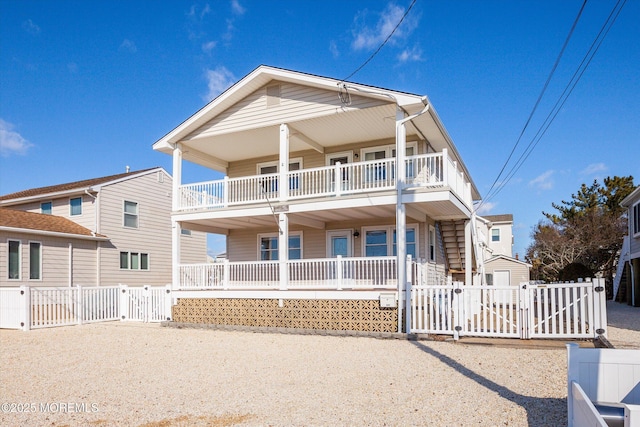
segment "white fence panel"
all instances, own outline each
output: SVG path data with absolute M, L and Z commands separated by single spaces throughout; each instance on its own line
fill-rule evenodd
M 171 292 L 170 285 L 163 287 L 152 287 L 148 286 L 140 287 L 129 287 L 125 285 L 120 285 L 120 320 L 151 322 L 159 322 L 171 319 Z
M 78 305 L 79 292 L 78 288 L 60 287 L 55 288 L 30 288 L 31 308 L 31 329 L 72 325 L 79 323 L 79 320 L 76 314 Z
M 19 329 L 23 327 L 26 321 L 24 314 L 25 308 L 25 290 L 20 288 L 0 288 L 0 328 L 13 329 Z
M 509 337 L 520 337 L 520 320 L 518 298 L 519 287 L 507 286 L 484 286 L 465 286 L 462 291 L 461 311 L 459 315 L 461 329 L 459 335 L 476 336 Z
M 454 309 L 453 305 L 454 301 L 455 289 L 459 287 L 452 285 L 426 286 L 412 286 L 411 291 L 411 298 L 412 302 L 411 307 L 411 333 L 417 333 L 448 334 L 454 334 Z
M 81 292 L 81 304 L 79 321 L 82 323 L 92 323 L 97 322 L 118 320 L 120 316 L 119 307 L 119 286 L 112 286 L 110 287 L 103 287 L 79 288 Z

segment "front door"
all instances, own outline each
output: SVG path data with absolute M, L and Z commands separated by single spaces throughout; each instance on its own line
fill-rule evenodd
M 327 256 L 331 258 L 336 258 L 337 256 L 348 257 L 352 256 L 352 236 L 353 232 L 350 230 L 336 230 L 327 232 Z

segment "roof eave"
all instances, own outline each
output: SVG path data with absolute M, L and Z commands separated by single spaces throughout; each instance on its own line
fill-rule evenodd
M 4 226 L 0 226 L 0 231 L 4 231 L 16 233 L 33 234 L 54 237 L 71 238 L 83 240 L 102 241 L 109 241 L 110 239 L 105 236 L 99 236 L 83 235 L 71 233 L 58 232 L 43 230 L 23 228 L 10 227 Z

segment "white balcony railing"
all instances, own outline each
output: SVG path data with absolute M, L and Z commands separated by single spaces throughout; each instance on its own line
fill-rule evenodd
M 287 173 L 288 199 L 305 199 L 390 190 L 396 188 L 396 159 L 392 158 L 331 166 L 291 171 Z M 210 209 L 259 203 L 269 200 L 280 200 L 279 181 L 279 174 L 265 174 L 261 175 L 232 178 L 225 177 L 221 180 L 181 185 L 178 210 Z M 406 158 L 406 185 L 412 187 L 448 187 L 470 207 L 472 202 L 469 183 L 455 161 L 451 161 L 445 150 L 441 153 L 410 156 Z
M 280 281 L 280 261 L 232 262 L 227 261 L 216 263 L 179 265 L 180 277 L 179 289 L 306 289 L 359 289 L 392 288 L 397 287 L 396 272 L 396 257 L 337 258 L 293 260 L 286 261 L 288 275 L 285 287 Z

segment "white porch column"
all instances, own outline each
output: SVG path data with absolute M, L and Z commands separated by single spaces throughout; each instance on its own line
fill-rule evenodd
M 472 253 L 471 230 L 472 223 L 468 219 L 465 223 L 464 233 L 465 245 L 465 285 L 469 285 L 473 284 L 472 279 Z
M 178 289 L 180 285 L 180 271 L 179 267 L 180 261 L 180 249 L 181 231 L 181 227 L 180 223 L 172 219 L 172 255 L 171 259 L 172 265 L 172 289 Z
M 279 165 L 279 200 L 284 201 L 288 200 L 289 190 L 289 185 L 287 177 L 289 169 L 289 138 L 290 134 L 288 124 L 280 124 Z
M 172 178 L 172 210 L 177 211 L 179 207 L 180 195 L 179 189 L 181 185 L 182 165 L 182 160 L 183 156 L 182 149 L 182 144 L 176 143 L 174 147 L 173 153 Z
M 278 223 L 279 227 L 278 252 L 280 282 L 280 289 L 288 289 L 288 264 L 287 266 L 288 258 L 288 236 L 289 234 L 288 217 L 286 213 L 279 213 Z
M 402 313 L 402 309 L 405 300 L 402 299 L 402 292 L 405 291 L 405 299 L 410 297 L 407 287 L 406 239 L 406 208 L 402 200 L 402 192 L 406 181 L 405 174 L 406 168 L 405 164 L 406 150 L 406 129 L 403 121 L 404 115 L 402 111 L 398 108 L 396 114 L 396 188 L 397 192 L 396 211 L 396 244 L 397 262 L 398 298 L 398 332 L 403 332 L 401 322 L 403 318 Z M 408 331 L 409 325 L 407 322 L 404 332 Z

